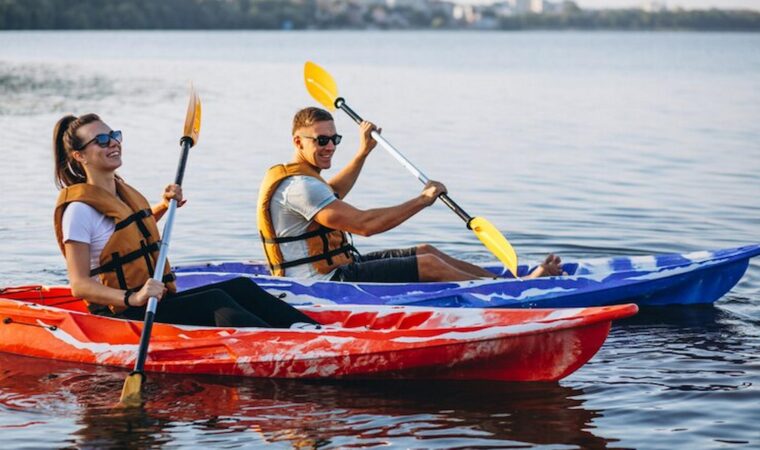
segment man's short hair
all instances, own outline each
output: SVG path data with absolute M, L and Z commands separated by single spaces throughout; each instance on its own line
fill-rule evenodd
M 317 122 L 330 121 L 334 120 L 332 115 L 327 111 L 323 109 L 315 107 L 308 107 L 300 110 L 294 115 L 293 122 L 292 135 L 295 135 L 297 130 L 301 128 L 310 126 Z

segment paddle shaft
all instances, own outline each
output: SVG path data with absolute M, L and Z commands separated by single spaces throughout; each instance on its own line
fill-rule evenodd
M 133 373 L 142 373 L 144 369 L 144 364 L 147 357 L 147 353 L 158 301 L 157 297 L 150 297 L 148 303 L 136 361 Z M 171 199 L 169 205 L 166 220 L 161 237 L 161 242 L 159 254 L 153 277 L 154 280 L 161 281 L 163 277 L 164 270 L 166 263 L 177 204 L 176 199 Z M 181 186 L 190 149 L 194 143 L 190 137 L 183 137 L 180 142 L 182 148 L 182 152 L 174 183 Z
M 373 130 L 371 133 L 372 138 L 382 145 L 387 151 L 405 167 L 423 184 L 427 184 L 429 180 L 422 172 L 379 133 Z M 470 229 L 470 223 L 473 217 L 468 214 L 445 193 L 438 196 L 444 204 L 445 204 L 465 222 Z M 339 98 L 335 100 L 335 106 L 342 110 L 354 120 L 359 125 L 363 120 L 357 113 L 348 106 L 343 98 Z

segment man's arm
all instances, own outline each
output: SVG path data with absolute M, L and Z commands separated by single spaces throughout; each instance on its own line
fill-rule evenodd
M 401 224 L 426 207 L 431 205 L 439 195 L 447 191 L 441 183 L 430 181 L 420 195 L 404 203 L 390 207 L 361 210 L 341 200 L 337 199 L 323 208 L 314 216 L 314 220 L 324 226 L 331 228 L 364 236 L 369 236 L 389 230 Z
M 360 126 L 360 143 L 358 152 L 352 160 L 338 173 L 330 179 L 328 183 L 341 199 L 345 198 L 354 185 L 363 167 L 366 158 L 377 143 L 370 135 L 373 130 L 381 131 L 375 125 L 367 121 L 363 121 Z

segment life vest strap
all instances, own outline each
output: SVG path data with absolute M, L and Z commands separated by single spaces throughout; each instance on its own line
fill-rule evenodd
M 280 237 L 268 238 L 263 237 L 262 233 L 262 239 L 265 244 L 278 244 L 294 242 L 308 239 L 314 237 L 318 236 L 323 237 L 336 230 L 322 226 L 318 229 L 306 232 L 302 234 L 295 236 Z
M 147 269 L 150 274 L 154 273 L 154 267 L 152 263 L 151 256 L 151 252 L 147 251 L 147 246 L 144 240 L 140 240 L 140 246 L 143 253 L 142 253 Z
M 152 213 L 150 209 L 144 209 L 138 211 L 119 222 L 115 224 L 115 231 L 126 227 L 132 223 L 136 221 L 141 224 L 143 219 L 150 217 Z M 144 225 L 140 228 L 143 232 Z
M 118 284 L 121 289 L 128 289 L 125 275 L 123 270 L 123 266 L 124 262 L 123 263 L 118 252 L 114 252 L 111 256 L 111 262 L 114 266 L 114 269 L 116 273 Z
M 284 269 L 300 265 L 307 264 L 322 260 L 331 260 L 333 256 L 338 255 L 342 253 L 348 255 L 354 252 L 358 253 L 354 247 L 349 244 L 319 255 L 316 255 L 290 261 L 286 261 L 280 264 L 270 265 L 273 271 L 275 270 Z
M 121 272 L 121 266 L 131 262 L 146 255 L 159 250 L 159 242 L 155 242 L 149 245 L 144 245 L 139 249 L 122 256 L 117 253 L 113 253 L 109 262 L 98 267 L 90 271 L 90 276 L 94 276 L 103 273 L 114 271 Z
M 329 242 L 328 238 L 326 234 L 324 234 L 320 236 L 322 243 L 323 247 L 323 251 L 322 254 L 326 256 L 326 260 L 328 265 L 332 266 L 333 264 L 333 260 L 330 254 L 329 246 Z M 345 244 L 344 240 L 343 238 L 341 244 Z

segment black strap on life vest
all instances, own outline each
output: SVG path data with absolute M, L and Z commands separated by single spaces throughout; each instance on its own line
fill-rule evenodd
M 321 254 L 284 262 L 280 264 L 272 265 L 270 262 L 270 267 L 273 270 L 285 269 L 304 264 L 308 264 L 325 259 L 331 261 L 332 257 L 342 253 L 349 255 L 356 249 L 352 246 L 348 245 L 330 251 L 326 253 Z
M 90 271 L 90 276 L 94 276 L 108 272 L 115 272 L 121 289 L 128 289 L 123 269 L 124 265 L 140 258 L 144 259 L 147 265 L 148 273 L 153 273 L 154 269 L 152 261 L 151 254 L 159 249 L 160 245 L 158 242 L 147 245 L 142 240 L 140 249 L 129 253 L 123 256 L 116 252 L 112 253 L 110 261 Z M 165 274 L 162 278 L 162 283 L 171 282 L 176 280 L 176 276 L 172 272 Z
M 135 222 L 140 231 L 142 235 L 146 238 L 150 236 L 150 232 L 147 227 L 144 223 L 143 220 L 153 215 L 151 209 L 144 209 L 134 213 L 126 218 L 115 225 L 115 231 L 126 227 L 132 223 Z
M 90 271 L 90 276 L 94 276 L 102 273 L 120 270 L 121 266 L 131 262 L 139 258 L 143 258 L 147 254 L 149 257 L 152 252 L 158 251 L 160 243 L 156 242 L 149 245 L 144 245 L 139 249 L 131 252 L 125 255 L 120 255 L 117 253 L 113 253 L 110 261 Z
M 317 236 L 324 237 L 331 232 L 336 230 L 323 226 L 321 226 L 315 230 L 309 231 L 299 235 L 286 237 L 264 238 L 262 234 L 262 239 L 265 244 L 278 244 L 294 242 L 308 239 Z
M 120 256 L 118 252 L 114 252 L 111 256 L 111 263 L 113 263 L 120 289 L 127 289 L 127 285 L 125 276 L 123 270 L 123 266 Z M 91 272 L 91 276 L 93 276 L 92 271 Z
M 141 240 L 140 243 L 141 250 L 143 251 L 142 255 L 144 259 L 149 275 L 150 274 L 154 273 L 154 267 L 152 262 L 151 253 L 152 252 L 146 251 L 147 247 L 147 246 L 144 240 Z
M 302 234 L 295 236 L 266 238 L 260 233 L 262 240 L 265 244 L 279 244 L 300 241 L 319 236 L 323 244 L 323 250 L 321 254 L 306 257 L 290 261 L 285 261 L 280 264 L 272 264 L 267 256 L 270 269 L 272 273 L 276 270 L 289 268 L 305 264 L 310 264 L 322 260 L 327 260 L 328 264 L 333 265 L 332 257 L 341 254 L 349 257 L 353 254 L 359 254 L 353 245 L 348 243 L 344 235 L 342 238 L 342 245 L 338 248 L 329 251 L 329 240 L 327 236 L 335 230 L 321 225 L 316 230 L 308 231 Z

